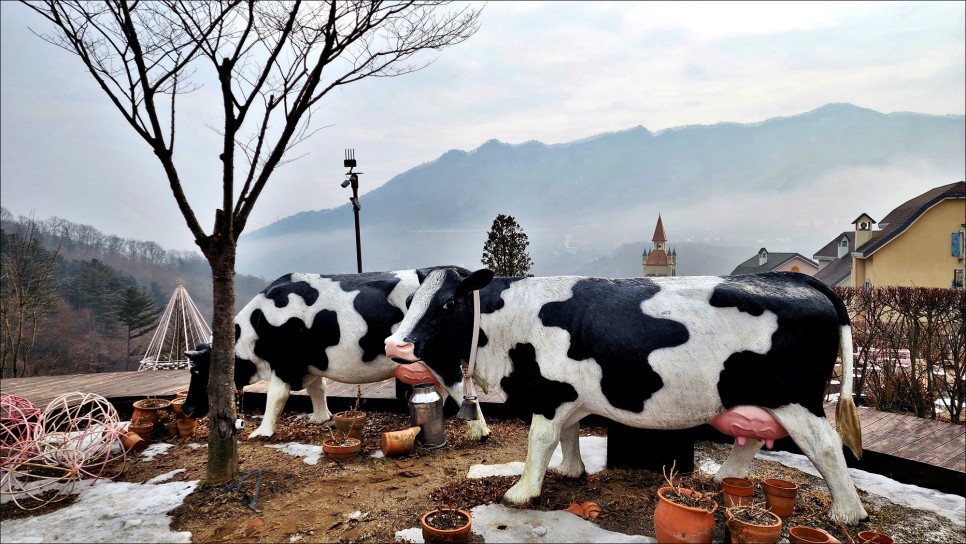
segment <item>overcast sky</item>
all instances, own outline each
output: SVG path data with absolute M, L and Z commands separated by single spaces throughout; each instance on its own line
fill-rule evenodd
M 749 123 L 802 113 L 831 102 L 847 102 L 885 113 L 907 111 L 945 115 L 964 113 L 966 66 L 964 2 L 614 2 L 494 2 L 483 8 L 480 31 L 466 42 L 435 54 L 436 62 L 420 72 L 392 79 L 371 79 L 336 90 L 321 102 L 313 127 L 326 126 L 296 150 L 308 155 L 280 169 L 260 198 L 246 230 L 252 230 L 301 211 L 336 207 L 346 203 L 350 191 L 341 188 L 343 149 L 355 148 L 363 195 L 398 174 L 456 148 L 470 151 L 486 141 L 561 143 L 641 125 L 653 131 L 690 124 Z M 158 161 L 108 101 L 77 58 L 40 40 L 27 30 L 48 31 L 43 20 L 16 2 L 0 2 L 0 184 L 0 203 L 16 215 L 57 216 L 96 227 L 104 233 L 157 242 L 169 250 L 196 247 L 176 207 Z M 176 158 L 189 197 L 203 225 L 209 232 L 221 193 L 217 153 L 202 153 L 218 136 L 198 122 L 198 130 L 180 131 Z M 187 103 L 200 115 L 221 108 L 211 82 Z

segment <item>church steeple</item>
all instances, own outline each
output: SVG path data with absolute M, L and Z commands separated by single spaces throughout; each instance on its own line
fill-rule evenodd
M 649 252 L 646 248 L 642 260 L 644 276 L 676 276 L 676 252 L 669 257 L 667 250 L 667 238 L 665 233 L 661 215 L 659 214 L 652 239 L 652 248 Z

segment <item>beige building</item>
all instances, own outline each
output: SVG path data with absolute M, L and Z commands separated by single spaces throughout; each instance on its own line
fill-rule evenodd
M 672 249 L 669 254 L 667 247 L 667 241 L 660 213 L 652 239 L 652 248 L 649 250 L 645 249 L 642 258 L 643 277 L 666 276 L 676 276 L 676 252 Z
M 966 235 L 966 182 L 961 181 L 932 189 L 900 205 L 878 222 L 879 230 L 874 230 L 875 220 L 865 213 L 855 219 L 854 250 L 852 254 L 851 287 L 894 286 L 940 287 L 964 287 L 964 239 Z

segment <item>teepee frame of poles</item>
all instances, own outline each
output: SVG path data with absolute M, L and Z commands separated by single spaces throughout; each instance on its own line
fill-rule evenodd
M 212 335 L 210 328 L 189 295 L 183 284 L 179 282 L 167 305 L 144 356 L 140 362 L 138 370 L 171 370 L 188 368 L 188 360 L 183 352 L 195 349 L 199 344 L 209 342 Z

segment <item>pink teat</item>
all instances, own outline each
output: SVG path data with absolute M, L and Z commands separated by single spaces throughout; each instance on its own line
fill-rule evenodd
M 784 427 L 780 425 L 768 411 L 756 406 L 743 405 L 732 408 L 707 422 L 723 433 L 735 437 L 738 445 L 743 446 L 748 438 L 763 440 L 768 448 L 772 448 L 775 440 L 789 436 Z

